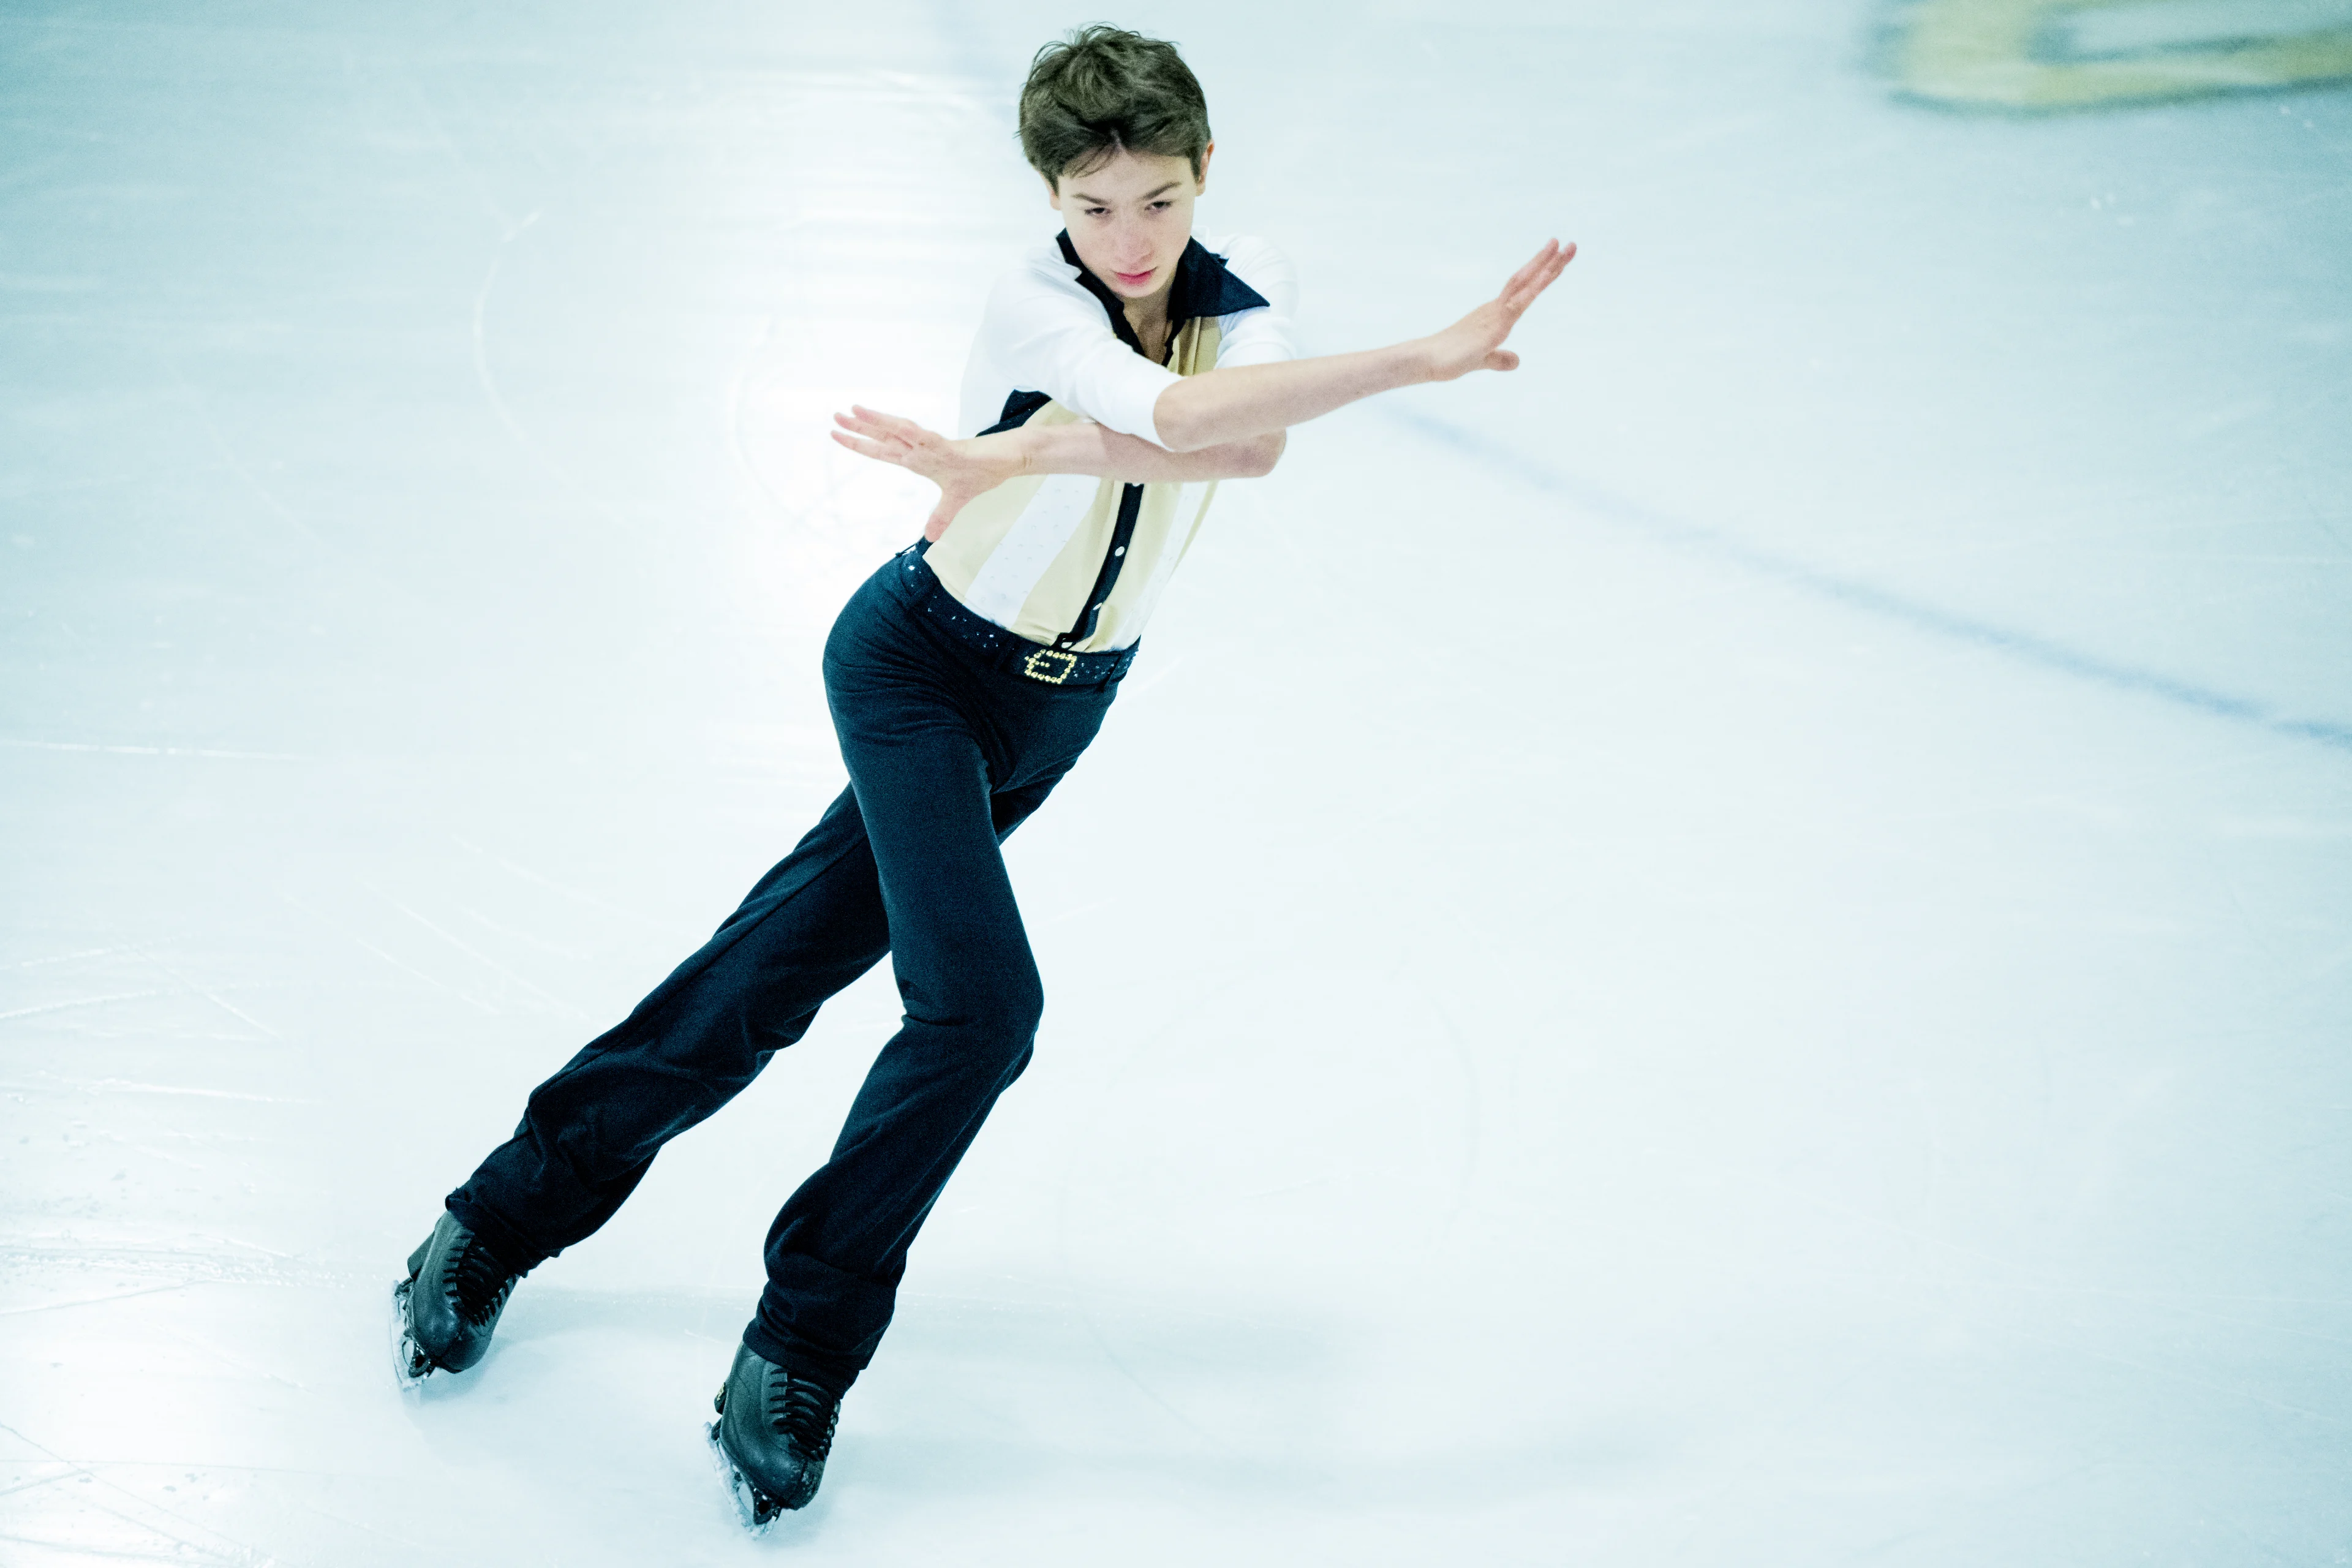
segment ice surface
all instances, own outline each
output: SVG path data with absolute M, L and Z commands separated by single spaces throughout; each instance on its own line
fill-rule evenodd
M 2012 118 L 1936 109 L 1895 90 L 1878 5 L 1140 5 L 1118 18 L 1180 39 L 1207 85 L 1221 142 L 1202 224 L 1275 237 L 1298 258 L 1314 347 L 1360 347 L 1442 325 L 1556 232 L 1584 252 L 1523 331 L 1524 371 L 1393 397 L 1300 429 L 1274 477 L 1226 488 L 1096 750 L 1011 851 L 1051 996 L 1037 1058 L 948 1191 L 814 1509 L 751 1542 L 710 1473 L 700 1426 L 756 1292 L 765 1220 L 824 1149 L 896 1006 L 886 975 L 848 993 L 738 1104 L 671 1148 L 616 1222 L 524 1283 L 482 1368 L 404 1401 L 388 1376 L 383 1298 L 445 1191 L 511 1125 L 524 1092 L 689 951 L 840 784 L 814 657 L 833 608 L 922 516 L 924 488 L 826 446 L 824 416 L 855 399 L 944 424 L 987 277 L 1054 220 L 1011 142 L 1010 100 L 1030 50 L 1087 16 L 1034 5 L 24 4 L 1 14 L 0 824 L 0 1561 L 275 1563 L 2339 1563 L 2352 1545 L 2352 98 L 2322 89 Z

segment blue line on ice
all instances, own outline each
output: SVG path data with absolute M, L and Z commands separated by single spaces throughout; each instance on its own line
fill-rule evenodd
M 1678 519 L 1559 470 L 1449 421 L 1400 409 L 1384 410 L 1399 423 L 1516 477 L 1537 489 L 1563 496 L 1586 510 L 1672 544 L 1703 551 L 1746 569 L 1911 627 L 1993 650 L 2047 669 L 2163 700 L 2183 708 L 2352 753 L 2352 726 L 2284 714 L 2262 702 L 2100 658 L 2038 635 L 1988 623 L 1739 540 L 1717 529 Z

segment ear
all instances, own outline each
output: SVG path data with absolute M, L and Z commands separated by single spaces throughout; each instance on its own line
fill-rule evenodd
M 1047 185 L 1049 194 L 1049 206 L 1057 213 L 1063 209 L 1058 191 L 1058 182 L 1054 177 L 1040 174 Z
M 1196 195 L 1204 193 L 1206 181 L 1211 159 L 1213 154 L 1215 144 L 1212 140 L 1203 147 L 1201 163 L 1201 170 L 1196 181 Z

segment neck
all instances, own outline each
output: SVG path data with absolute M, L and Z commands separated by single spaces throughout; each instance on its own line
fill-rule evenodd
M 1121 300 L 1123 312 L 1129 323 L 1139 331 L 1147 326 L 1155 326 L 1166 322 L 1173 281 L 1172 278 L 1148 296 L 1139 299 Z

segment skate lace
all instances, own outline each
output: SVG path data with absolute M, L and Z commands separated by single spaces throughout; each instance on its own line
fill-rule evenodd
M 810 1460 L 825 1458 L 834 1436 L 839 1406 L 839 1399 L 818 1383 L 779 1370 L 770 1373 L 764 1391 L 764 1415 L 772 1431 L 790 1437 Z
M 518 1277 L 507 1271 L 475 1238 L 469 1237 L 460 1248 L 451 1270 L 451 1290 L 461 1315 L 477 1326 L 485 1324 L 500 1310 L 513 1289 Z

